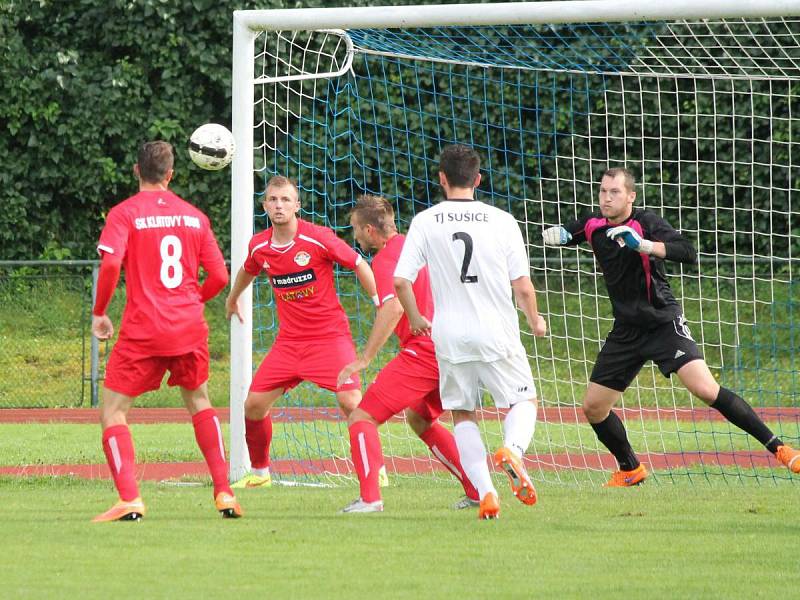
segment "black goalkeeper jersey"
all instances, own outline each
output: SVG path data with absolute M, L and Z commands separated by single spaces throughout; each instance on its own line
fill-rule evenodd
M 568 245 L 575 245 L 587 241 L 591 246 L 604 277 L 616 323 L 649 329 L 670 321 L 683 312 L 673 294 L 667 280 L 663 259 L 637 252 L 619 244 L 606 236 L 607 229 L 619 225 L 629 226 L 647 240 L 663 242 L 666 248 L 666 260 L 685 263 L 696 263 L 696 249 L 660 216 L 648 210 L 635 209 L 627 221 L 612 225 L 599 212 L 563 226 L 573 235 Z

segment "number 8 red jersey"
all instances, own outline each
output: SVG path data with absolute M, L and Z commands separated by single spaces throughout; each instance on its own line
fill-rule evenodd
M 203 212 L 170 191 L 142 191 L 113 207 L 109 213 L 98 244 L 98 251 L 120 257 L 125 271 L 127 301 L 120 329 L 120 339 L 132 342 L 144 352 L 160 356 L 178 355 L 191 351 L 208 337 L 208 328 L 204 318 L 204 306 L 200 295 L 199 270 L 201 266 L 209 272 L 224 265 L 224 259 L 207 217 Z

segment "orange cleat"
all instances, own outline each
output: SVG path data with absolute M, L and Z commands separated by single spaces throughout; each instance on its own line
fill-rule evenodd
M 143 517 L 146 510 L 140 496 L 131 501 L 119 501 L 107 511 L 93 518 L 91 522 L 131 521 L 140 521 Z
M 479 520 L 499 519 L 499 502 L 496 494 L 492 492 L 488 492 L 480 502 L 478 516 Z
M 519 458 L 506 447 L 498 449 L 494 456 L 494 462 L 496 466 L 504 471 L 509 478 L 512 490 L 515 496 L 522 502 L 527 505 L 534 505 L 537 501 L 537 495 L 534 487 L 520 458 Z
M 776 458 L 789 469 L 792 473 L 800 473 L 800 451 L 796 450 L 788 445 L 783 445 L 778 447 L 776 454 Z
M 624 471 L 620 470 L 613 472 L 611 479 L 603 487 L 630 487 L 640 485 L 649 474 L 647 470 L 643 464 L 640 464 L 637 468 L 630 471 Z
M 219 511 L 223 518 L 239 518 L 243 516 L 243 512 L 234 495 L 224 492 L 220 492 L 215 499 L 215 505 L 217 510 Z

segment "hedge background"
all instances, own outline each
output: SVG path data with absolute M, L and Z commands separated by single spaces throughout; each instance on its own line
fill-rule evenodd
M 0 0 L 0 78 L 5 83 L 0 102 L 0 202 L 0 259 L 32 259 L 95 258 L 94 246 L 107 210 L 137 188 L 131 172 L 137 146 L 146 139 L 163 138 L 175 144 L 178 153 L 173 189 L 209 213 L 225 253 L 229 251 L 229 172 L 198 174 L 185 149 L 189 134 L 197 125 L 214 120 L 230 126 L 230 91 L 232 10 L 250 8 L 284 8 L 372 4 L 364 0 L 283 2 L 279 1 L 159 0 Z M 692 226 L 693 207 L 713 206 L 717 213 L 717 230 L 732 232 L 700 241 L 701 252 L 730 252 L 738 223 L 753 218 L 755 229 L 780 233 L 777 250 L 769 236 L 761 236 L 750 245 L 754 254 L 796 256 L 797 229 L 791 218 L 791 197 L 800 190 L 798 179 L 792 177 L 794 141 L 800 139 L 800 120 L 753 119 L 747 114 L 784 115 L 800 113 L 800 97 L 788 82 L 779 96 L 769 96 L 770 81 L 747 81 L 731 84 L 727 97 L 732 100 L 741 92 L 751 93 L 746 107 L 714 106 L 709 89 L 717 85 L 707 80 L 683 80 L 661 94 L 648 94 L 653 107 L 642 106 L 642 112 L 652 116 L 665 109 L 689 115 L 683 120 L 642 119 L 642 130 L 652 129 L 661 140 L 664 163 L 655 183 L 679 183 L 688 211 L 681 222 Z M 569 119 L 572 94 L 583 85 L 574 74 L 552 74 L 554 132 Z M 589 97 L 588 108 L 622 115 L 624 94 L 606 95 L 601 92 Z M 725 140 L 693 130 L 692 114 L 708 115 Z M 558 135 L 540 137 L 540 155 L 558 157 Z M 554 160 L 525 170 L 552 177 L 558 166 Z M 609 152 L 623 142 L 623 132 L 610 130 Z M 695 181 L 723 181 L 724 188 L 694 185 Z M 498 128 L 496 148 L 503 148 L 505 133 Z M 748 248 L 749 239 L 738 239 L 739 248 Z M 488 114 L 490 122 L 503 122 L 501 116 Z M 623 120 L 610 120 L 610 127 L 622 127 Z M 769 200 L 773 210 L 760 210 Z M 427 149 L 419 148 L 416 155 L 426 155 Z
M 365 0 L 305 0 L 301 2 L 238 0 L 234 2 L 215 0 L 0 0 L 0 81 L 4 81 L 0 102 L 0 204 L 0 260 L 95 258 L 95 245 L 107 210 L 137 189 L 131 170 L 139 143 L 156 137 L 172 142 L 178 151 L 173 189 L 208 213 L 226 255 L 229 251 L 230 180 L 228 171 L 193 176 L 199 171 L 189 160 L 185 143 L 196 126 L 212 121 L 230 125 L 232 10 L 371 5 Z

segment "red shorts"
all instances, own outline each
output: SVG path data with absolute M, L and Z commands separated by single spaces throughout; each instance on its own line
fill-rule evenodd
M 307 341 L 276 341 L 261 363 L 253 378 L 250 388 L 250 392 L 264 392 L 282 388 L 286 391 L 293 388 L 303 381 L 309 381 L 324 389 L 335 392 L 360 389 L 360 381 L 358 375 L 354 373 L 349 382 L 337 387 L 337 377 L 342 368 L 357 358 L 355 348 L 351 337 L 340 337 L 331 339 Z
M 433 422 L 443 413 L 439 393 L 439 375 L 437 361 L 432 347 L 414 345 L 404 349 L 382 369 L 367 390 L 359 406 L 379 423 L 383 423 L 393 416 L 409 408 L 427 420 Z
M 134 344 L 122 341 L 118 341 L 113 348 L 106 367 L 104 386 L 113 391 L 132 397 L 160 388 L 165 372 L 169 369 L 170 375 L 167 383 L 171 386 L 177 386 L 194 391 L 208 380 L 209 368 L 209 355 L 207 342 L 203 342 L 194 351 L 174 356 L 153 356 L 148 352 L 143 352 Z

